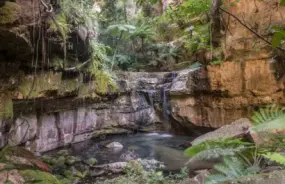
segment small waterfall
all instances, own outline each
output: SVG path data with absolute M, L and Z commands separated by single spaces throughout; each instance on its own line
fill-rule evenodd
M 169 109 L 168 98 L 168 94 L 169 90 L 165 87 L 162 87 L 161 90 L 162 103 L 162 107 L 163 117 L 165 121 L 168 121 L 169 120 L 168 116 L 170 111 Z
M 147 90 L 147 92 L 149 100 L 151 107 L 154 107 L 154 97 L 153 97 L 156 91 L 154 90 Z

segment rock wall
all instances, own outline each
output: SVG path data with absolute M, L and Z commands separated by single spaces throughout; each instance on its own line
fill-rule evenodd
M 253 110 L 257 107 L 268 104 L 283 104 L 285 103 L 283 82 L 277 80 L 272 71 L 270 65 L 270 59 L 265 60 L 254 60 L 243 62 L 224 62 L 223 64 L 215 66 L 210 66 L 194 71 L 189 71 L 185 70 L 178 78 L 174 80 L 170 93 L 173 118 L 182 123 L 185 127 L 193 125 L 197 126 L 217 128 L 234 121 L 243 117 L 250 117 Z
M 169 73 L 118 73 L 118 82 L 119 91 L 113 94 L 93 97 L 93 90 L 92 82 L 86 84 L 82 81 L 78 82 L 80 77 L 69 81 L 64 89 L 63 88 L 65 82 L 61 77 L 60 73 L 52 73 L 47 72 L 32 76 L 25 76 L 17 88 L 10 92 L 13 100 L 13 111 L 14 117 L 7 120 L 0 121 L 0 148 L 7 144 L 14 145 L 24 145 L 34 151 L 38 152 L 42 152 L 50 150 L 73 143 L 85 140 L 92 137 L 98 137 L 102 135 L 133 132 L 134 130 L 145 131 L 160 131 L 164 130 L 160 116 L 155 110 L 154 105 L 154 99 L 149 98 L 147 91 L 159 91 L 165 84 L 169 84 L 168 79 Z M 86 93 L 83 95 L 79 92 L 85 87 Z M 34 83 L 35 87 L 32 87 L 33 79 L 37 79 Z M 162 101 L 158 95 L 156 102 Z M 74 81 L 77 85 L 73 85 Z
M 239 23 L 237 19 L 230 15 L 226 13 L 222 13 L 222 18 L 224 26 L 225 24 L 224 36 L 222 40 L 224 54 L 227 60 L 253 60 L 262 59 L 270 57 L 270 51 L 272 51 L 270 42 L 272 34 L 270 33 L 269 28 L 273 25 L 283 25 L 285 13 L 285 7 L 280 5 L 280 0 L 265 0 L 261 1 L 251 0 L 238 0 L 240 1 L 224 0 L 222 8 L 238 18 L 242 22 L 248 26 L 253 31 L 262 36 L 265 40 L 269 40 L 269 44 L 265 42 L 256 36 L 248 29 L 246 27 Z
M 126 72 L 117 74 L 119 91 L 113 94 L 98 96 L 92 82 L 87 83 L 81 82 L 82 77 L 78 76 L 74 79 L 65 80 L 60 73 L 53 73 L 47 72 L 38 74 L 37 76 L 27 75 L 20 81 L 11 93 L 14 118 L 0 122 L 0 147 L 6 144 L 15 145 L 25 145 L 32 150 L 42 152 L 72 143 L 77 142 L 101 135 L 132 132 L 133 130 L 152 131 L 168 131 L 171 123 L 173 132 L 190 134 L 201 127 L 212 128 L 217 128 L 244 117 L 249 117 L 256 107 L 269 104 L 285 104 L 283 80 L 278 81 L 272 71 L 270 59 L 252 60 L 241 62 L 225 62 L 219 65 L 183 70 L 176 73 L 164 73 Z M 169 118 L 170 123 L 163 119 L 165 115 Z M 33 82 L 35 86 L 30 92 Z
M 179 75 L 181 76 L 174 80 L 171 91 L 171 102 L 173 118 L 179 122 L 184 127 L 190 129 L 194 126 L 218 128 L 242 117 L 250 117 L 253 110 L 260 106 L 270 104 L 284 104 L 284 62 L 275 60 L 274 54 L 271 44 L 272 33 L 267 29 L 272 25 L 283 25 L 285 11 L 285 7 L 280 5 L 280 1 L 276 0 L 266 0 L 262 1 L 242 0 L 236 1 L 226 0 L 221 7 L 224 11 L 220 11 L 221 15 L 221 19 L 225 28 L 221 33 L 224 35 L 221 41 L 225 60 L 221 65 L 205 67 L 194 72 L 190 72 L 186 70 Z M 268 44 L 250 31 L 252 31 L 260 35 L 266 40 L 270 40 Z M 247 25 L 251 30 L 242 25 L 239 21 Z

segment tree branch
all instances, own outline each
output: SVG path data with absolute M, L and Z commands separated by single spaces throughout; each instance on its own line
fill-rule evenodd
M 237 16 L 227 11 L 222 8 L 219 8 L 221 11 L 231 16 L 237 20 L 240 24 L 246 28 L 253 34 L 257 37 L 262 40 L 266 43 L 272 47 L 272 43 L 253 30 L 239 19 Z M 277 48 L 282 51 L 285 51 L 285 49 L 282 49 L 284 48 L 278 46 Z

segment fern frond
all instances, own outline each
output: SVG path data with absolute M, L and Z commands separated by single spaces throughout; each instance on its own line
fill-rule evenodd
M 285 108 L 281 107 L 277 105 L 271 105 L 264 108 L 260 108 L 259 110 L 254 112 L 253 116 L 251 118 L 252 122 L 256 125 L 260 124 L 267 123 L 285 114 Z
M 224 160 L 225 161 L 221 164 L 217 164 L 214 166 L 215 172 L 215 173 L 208 176 L 206 180 L 206 184 L 216 184 L 216 183 L 225 181 L 237 178 L 248 175 L 257 173 L 260 169 L 255 167 L 254 165 L 250 165 L 245 162 L 241 157 L 225 157 Z M 254 170 L 253 168 L 254 166 Z
M 210 140 L 194 145 L 190 147 L 184 151 L 184 155 L 188 157 L 192 157 L 206 150 L 215 150 L 219 153 L 220 152 L 222 152 L 223 149 L 227 150 L 228 148 L 229 152 L 235 151 L 239 151 L 247 148 L 253 145 L 252 143 L 246 142 L 243 141 L 239 139 L 234 139 L 228 138 L 226 139 L 222 139 Z M 222 150 L 219 151 L 219 148 L 220 149 Z
M 262 154 L 262 156 L 268 159 L 277 163 L 285 166 L 285 155 L 280 153 L 274 152 L 268 152 L 270 153 Z
M 267 122 L 259 124 L 252 128 L 257 132 L 264 132 L 270 130 L 275 130 L 280 129 L 285 127 L 285 114 L 281 114 L 283 115 L 280 115 L 276 118 Z

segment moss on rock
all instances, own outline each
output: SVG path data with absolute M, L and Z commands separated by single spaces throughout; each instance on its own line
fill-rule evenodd
M 56 177 L 49 173 L 40 171 L 38 170 L 23 170 L 19 172 L 23 177 L 25 181 L 25 183 L 35 183 L 35 182 L 39 184 L 60 184 L 60 182 Z
M 13 106 L 12 99 L 10 94 L 5 94 L 5 93 L 0 95 L 0 119 L 8 119 L 13 118 Z
M 11 24 L 15 22 L 19 17 L 18 15 L 20 10 L 21 10 L 21 8 L 18 4 L 11 2 L 7 1 L 3 7 L 0 7 L 0 24 Z

